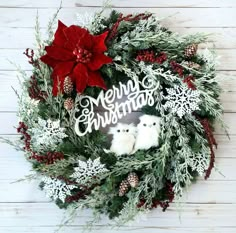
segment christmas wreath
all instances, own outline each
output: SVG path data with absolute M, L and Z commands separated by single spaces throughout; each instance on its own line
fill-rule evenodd
M 215 156 L 213 147 L 217 145 L 213 135 L 213 123 L 218 120 L 223 126 L 222 115 L 222 107 L 219 101 L 220 88 L 215 73 L 216 58 L 214 52 L 207 49 L 198 49 L 198 45 L 207 42 L 207 35 L 199 33 L 194 35 L 182 36 L 169 30 L 161 25 L 158 18 L 150 13 L 124 15 L 112 10 L 108 16 L 104 16 L 103 11 L 92 15 L 78 16 L 78 25 L 67 26 L 60 20 L 54 34 L 52 21 L 48 27 L 48 39 L 41 40 L 38 21 L 36 27 L 36 39 L 37 45 L 35 50 L 27 49 L 25 53 L 33 69 L 30 77 L 23 71 L 22 91 L 19 95 L 19 115 L 20 121 L 17 130 L 21 136 L 15 145 L 25 152 L 25 157 L 31 162 L 36 175 L 32 175 L 41 179 L 40 187 L 45 191 L 47 196 L 53 199 L 60 208 L 71 208 L 75 211 L 79 209 L 90 208 L 94 210 L 95 219 L 103 213 L 122 224 L 132 219 L 138 214 L 160 206 L 164 212 L 172 201 L 181 197 L 184 188 L 188 186 L 199 176 L 209 177 L 214 164 Z

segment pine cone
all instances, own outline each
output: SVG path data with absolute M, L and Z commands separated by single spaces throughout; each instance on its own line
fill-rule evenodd
M 131 187 L 137 187 L 139 182 L 139 179 L 136 173 L 130 173 L 128 176 L 127 180 L 129 183 Z
M 127 180 L 123 180 L 120 184 L 119 189 L 119 196 L 124 196 L 125 194 L 128 190 L 130 186 L 129 182 Z
M 63 87 L 64 93 L 69 94 L 73 91 L 73 84 L 71 78 L 67 76 L 64 81 Z
M 189 62 L 186 63 L 187 66 L 194 69 L 200 69 L 201 66 L 198 64 L 194 62 L 189 61 Z
M 71 98 L 67 98 L 64 102 L 64 108 L 69 111 L 70 110 L 74 107 L 74 100 Z
M 187 58 L 193 57 L 196 53 L 198 48 L 198 44 L 192 44 L 188 46 L 185 48 L 185 49 L 184 53 Z

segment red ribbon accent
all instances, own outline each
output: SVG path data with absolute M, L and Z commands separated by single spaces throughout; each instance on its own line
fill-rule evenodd
M 117 34 L 118 28 L 121 22 L 124 21 L 136 21 L 148 19 L 152 14 L 145 15 L 147 14 L 142 13 L 135 16 L 134 16 L 131 14 L 130 14 L 126 16 L 124 18 L 122 13 L 121 12 L 117 20 L 113 25 L 109 32 L 109 36 L 107 37 L 107 41 L 109 41 L 115 38 Z

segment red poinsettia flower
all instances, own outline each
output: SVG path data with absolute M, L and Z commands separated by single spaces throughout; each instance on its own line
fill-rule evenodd
M 75 25 L 68 27 L 60 21 L 58 23 L 58 27 L 54 36 L 54 39 L 51 46 L 46 46 L 45 49 L 47 54 L 41 57 L 41 61 L 45 63 L 53 68 L 52 79 L 53 77 L 53 95 L 56 96 L 60 92 L 62 92 L 64 80 L 66 76 L 69 76 L 76 87 L 77 92 L 82 93 L 87 86 L 95 86 L 107 89 L 104 81 L 98 70 L 104 65 L 112 62 L 112 58 L 109 57 L 103 54 L 107 49 L 105 42 L 108 32 L 95 36 L 90 34 L 88 30 Z

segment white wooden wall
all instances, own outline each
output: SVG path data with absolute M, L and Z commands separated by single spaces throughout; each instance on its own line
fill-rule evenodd
M 138 233 L 153 232 L 183 233 L 192 232 L 205 233 L 214 232 L 221 233 L 236 232 L 236 126 L 235 122 L 236 114 L 236 22 L 236 1 L 232 0 L 174 0 L 170 1 L 162 0 L 114 0 L 113 5 L 121 11 L 128 12 L 135 12 L 148 10 L 155 13 L 160 17 L 173 16 L 164 20 L 164 25 L 168 26 L 173 30 L 182 33 L 190 33 L 199 31 L 212 33 L 216 33 L 214 39 L 217 51 L 221 58 L 221 63 L 218 68 L 219 74 L 225 75 L 224 79 L 221 84 L 225 91 L 221 97 L 225 110 L 225 120 L 228 124 L 231 140 L 229 141 L 224 133 L 220 129 L 216 129 L 216 137 L 219 143 L 219 148 L 216 154 L 216 163 L 218 168 L 225 177 L 214 171 L 208 182 L 200 178 L 198 183 L 193 185 L 182 201 L 182 212 L 180 221 L 178 212 L 174 203 L 164 214 L 159 210 L 154 210 L 148 217 L 146 221 L 142 221 L 131 226 L 122 227 L 119 232 L 134 232 Z M 30 67 L 22 53 L 26 47 L 32 47 L 34 34 L 35 17 L 38 10 L 42 28 L 44 29 L 49 19 L 59 5 L 60 0 L 0 0 L 0 134 L 14 139 L 16 131 L 13 127 L 17 122 L 16 114 L 17 102 L 11 87 L 18 88 L 16 69 L 7 59 L 19 64 L 24 69 L 30 72 Z M 63 217 L 63 212 L 50 202 L 38 188 L 36 182 L 28 183 L 29 182 L 10 184 L 12 182 L 30 173 L 30 166 L 24 159 L 22 154 L 15 151 L 9 146 L 1 144 L 0 159 L 0 233 L 49 233 L 53 232 Z M 62 9 L 59 16 L 66 24 L 72 24 L 75 20 L 75 12 L 95 11 L 102 4 L 102 0 L 64 0 Z M 64 228 L 65 233 L 82 232 L 82 227 L 91 215 L 89 210 L 77 218 L 73 224 Z M 96 230 L 103 233 L 116 231 L 103 226 L 108 221 L 104 220 Z

